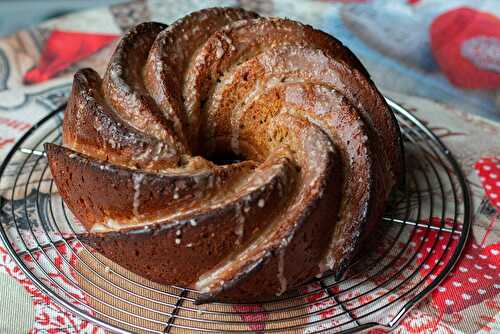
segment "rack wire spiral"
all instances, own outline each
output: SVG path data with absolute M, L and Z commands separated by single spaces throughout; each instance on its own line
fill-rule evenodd
M 44 142 L 60 142 L 61 134 L 60 124 L 64 107 L 55 110 L 40 121 L 17 142 L 0 167 L 0 236 L 13 259 L 40 290 L 68 310 L 109 330 L 120 333 L 140 332 L 151 333 L 200 332 L 252 332 L 256 331 L 279 332 L 353 332 L 375 327 L 393 329 L 408 311 L 437 286 L 451 270 L 464 247 L 471 226 L 469 190 L 457 163 L 448 149 L 426 126 L 409 112 L 391 100 L 387 99 L 397 118 L 404 138 L 406 162 L 406 183 L 396 194 L 380 225 L 380 230 L 353 262 L 342 278 L 328 274 L 292 291 L 261 304 L 214 303 L 201 308 L 193 304 L 196 291 L 186 288 L 171 286 L 161 286 L 145 280 L 112 263 L 80 242 L 75 234 L 81 227 L 64 205 L 51 178 L 43 148 Z

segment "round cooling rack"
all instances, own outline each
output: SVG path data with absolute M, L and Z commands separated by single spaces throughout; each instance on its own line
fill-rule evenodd
M 469 190 L 456 161 L 437 136 L 409 112 L 392 101 L 387 99 L 396 116 L 404 138 L 406 175 L 405 184 L 396 191 L 377 231 L 341 278 L 327 274 L 281 296 L 260 304 L 213 303 L 199 307 L 193 302 L 197 292 L 187 288 L 157 285 L 133 274 L 111 262 L 79 241 L 76 233 L 82 228 L 65 206 L 52 181 L 43 149 L 44 142 L 60 142 L 61 130 L 62 108 L 49 114 L 19 140 L 3 162 L 0 171 L 1 208 L 0 213 L 0 235 L 10 254 L 23 271 L 43 293 L 68 310 L 105 328 L 118 333 L 263 332 L 307 333 L 324 332 L 353 332 L 376 327 L 389 330 L 395 327 L 408 311 L 438 285 L 451 270 L 465 245 L 471 224 Z

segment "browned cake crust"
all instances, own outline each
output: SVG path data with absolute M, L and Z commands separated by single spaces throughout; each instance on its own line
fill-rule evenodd
M 63 146 L 45 144 L 50 167 L 61 197 L 88 231 L 79 238 L 99 252 L 127 269 L 158 283 L 188 286 L 199 290 L 198 303 L 221 300 L 257 301 L 284 292 L 327 270 L 340 273 L 350 261 L 361 239 L 380 219 L 390 192 L 401 176 L 401 138 L 395 118 L 358 59 L 336 39 L 311 27 L 286 19 L 260 18 L 254 13 L 232 8 L 212 8 L 190 14 L 168 27 L 158 23 L 142 23 L 124 35 L 113 55 L 103 80 L 91 68 L 76 72 L 63 124 Z M 229 155 L 242 157 L 242 162 L 223 165 L 215 165 L 210 159 Z

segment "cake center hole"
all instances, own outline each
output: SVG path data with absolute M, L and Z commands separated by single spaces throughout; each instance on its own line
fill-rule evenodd
M 235 154 L 234 152 L 227 152 L 223 154 L 217 154 L 210 157 L 210 161 L 211 161 L 217 165 L 227 165 L 241 162 L 245 160 L 246 160 L 243 156 Z

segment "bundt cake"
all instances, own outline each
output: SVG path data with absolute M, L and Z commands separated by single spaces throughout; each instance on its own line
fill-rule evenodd
M 233 8 L 212 8 L 193 13 L 168 26 L 153 22 L 139 24 L 123 36 L 112 56 L 103 79 L 91 68 L 76 72 L 63 123 L 63 145 L 46 144 L 45 148 L 53 177 L 62 198 L 87 231 L 79 236 L 81 240 L 119 265 L 154 282 L 190 287 L 199 290 L 198 303 L 220 300 L 256 301 L 280 294 L 326 271 L 342 273 L 363 238 L 380 219 L 390 192 L 402 175 L 402 149 L 399 129 L 392 113 L 361 63 L 345 46 L 328 34 L 288 19 L 261 18 L 255 13 Z

